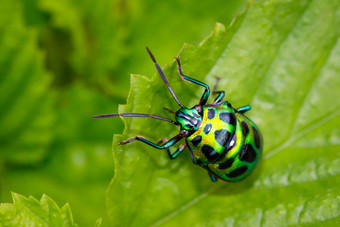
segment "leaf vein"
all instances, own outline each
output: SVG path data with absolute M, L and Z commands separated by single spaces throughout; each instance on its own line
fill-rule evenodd
M 312 89 L 316 84 L 316 82 L 315 82 L 320 75 L 322 75 L 321 72 L 324 66 L 325 66 L 329 59 L 331 55 L 332 51 L 336 45 L 338 40 L 339 40 L 339 36 L 338 36 L 334 39 L 336 40 L 332 42 L 332 46 L 327 54 L 324 61 L 317 72 L 313 78 L 313 81 L 307 91 L 302 101 L 299 109 L 297 112 L 293 121 L 293 125 L 291 131 L 292 132 L 296 131 L 297 123 L 300 115 L 302 111 L 304 106 L 307 101 L 310 94 L 313 89 Z
M 191 206 L 195 204 L 199 201 L 207 197 L 211 190 L 212 192 L 213 190 L 213 188 L 211 188 L 211 189 L 201 194 L 200 196 L 196 197 L 180 207 L 180 208 L 172 212 L 168 215 L 159 220 L 155 223 L 151 225 L 153 227 L 161 225 L 163 223 L 171 218 L 175 216 L 181 212 L 187 209 Z
M 264 156 L 264 160 L 266 160 L 270 158 L 285 148 L 286 148 L 298 139 L 315 129 L 320 126 L 335 118 L 340 115 L 340 110 L 336 110 L 338 111 L 333 111 L 333 113 L 329 114 L 325 117 L 324 117 L 320 120 L 313 123 L 302 131 L 296 134 L 294 135 L 296 136 L 291 136 L 290 139 L 287 140 L 283 143 L 282 143 L 274 149 L 272 150 Z

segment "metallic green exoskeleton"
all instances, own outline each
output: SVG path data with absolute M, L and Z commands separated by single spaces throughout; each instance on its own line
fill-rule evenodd
M 151 146 L 158 149 L 166 149 L 170 158 L 174 159 L 180 155 L 187 146 L 189 149 L 193 163 L 205 168 L 214 182 L 220 179 L 231 182 L 236 182 L 241 180 L 248 176 L 256 166 L 261 157 L 263 146 L 263 141 L 261 133 L 257 126 L 248 118 L 243 114 L 250 109 L 249 105 L 234 109 L 228 101 L 222 101 L 225 91 L 216 91 L 217 82 L 211 94 L 216 94 L 217 96 L 212 104 L 206 104 L 210 94 L 210 89 L 208 85 L 184 75 L 179 58 L 176 58 L 178 65 L 178 71 L 181 79 L 202 86 L 205 90 L 198 104 L 191 108 L 187 108 L 180 103 L 168 82 L 163 72 L 148 48 L 147 50 L 156 67 L 159 74 L 173 97 L 181 108 L 177 112 L 169 111 L 175 115 L 175 120 L 171 120 L 160 116 L 140 113 L 132 113 L 110 114 L 94 116 L 94 118 L 102 118 L 122 116 L 123 117 L 149 117 L 169 122 L 180 127 L 180 132 L 175 136 L 161 145 L 152 142 L 141 136 L 137 136 L 120 142 L 121 145 L 129 143 L 138 140 Z M 169 148 L 178 142 L 184 138 L 184 142 L 180 145 L 176 151 L 171 152 Z

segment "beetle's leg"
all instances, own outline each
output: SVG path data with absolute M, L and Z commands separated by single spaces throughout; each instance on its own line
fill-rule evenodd
M 184 150 L 186 148 L 186 144 L 185 142 L 181 144 L 174 153 L 171 153 L 170 148 L 168 148 L 166 149 L 169 157 L 170 159 L 174 159 L 178 157 Z M 168 140 L 166 139 L 162 139 L 158 142 L 160 143 L 164 143 Z
M 178 157 L 184 150 L 186 148 L 186 144 L 185 142 L 181 144 L 176 151 L 172 154 L 171 155 L 169 148 L 168 150 L 168 154 L 170 158 L 170 159 L 174 159 Z
M 182 80 L 188 81 L 204 87 L 205 87 L 205 90 L 200 100 L 199 105 L 205 105 L 209 97 L 210 93 L 210 89 L 208 85 L 204 83 L 189 77 L 184 75 L 182 71 L 182 69 L 179 57 L 176 57 L 176 59 L 178 66 L 178 72 Z
M 242 114 L 250 110 L 251 108 L 251 106 L 250 105 L 247 105 L 237 108 L 237 111 L 242 113 Z
M 221 101 L 224 97 L 225 96 L 225 92 L 223 91 L 217 91 L 212 94 L 218 94 L 218 95 L 215 99 L 213 103 L 217 103 Z
M 208 172 L 209 175 L 212 181 L 213 182 L 217 182 L 217 180 L 216 175 L 215 177 L 212 173 Z
M 189 144 L 186 138 L 185 140 L 186 144 L 190 152 L 191 158 L 193 163 L 196 164 L 193 156 L 193 152 L 192 149 Z
M 220 78 L 218 76 L 216 79 L 216 82 L 213 89 L 212 94 L 218 94 L 218 95 L 215 99 L 213 103 L 217 103 L 221 101 L 224 97 L 225 96 L 225 92 L 223 91 L 216 91 L 218 83 L 219 83 Z
M 137 140 L 147 144 L 155 148 L 160 149 L 166 149 L 172 146 L 179 141 L 184 137 L 182 133 L 178 134 L 162 145 L 158 145 L 154 143 L 143 137 L 139 136 L 134 137 L 129 139 L 125 141 L 121 141 L 120 144 L 122 145 L 133 142 Z

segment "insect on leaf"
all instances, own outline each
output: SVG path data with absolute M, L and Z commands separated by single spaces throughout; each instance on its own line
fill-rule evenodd
M 185 45 L 180 53 L 184 74 L 213 86 L 217 77 L 221 78 L 218 89 L 226 91 L 226 98 L 235 107 L 251 104 L 252 108 L 247 114 L 261 129 L 264 139 L 264 154 L 259 166 L 250 177 L 239 183 L 211 182 L 205 170 L 191 163 L 189 152 L 185 152 L 175 160 L 169 160 L 165 151 L 155 149 L 138 142 L 120 146 L 119 141 L 138 135 L 142 135 L 155 142 L 162 137 L 172 138 L 178 132 L 178 128 L 170 124 L 152 119 L 124 119 L 126 127 L 123 135 L 116 135 L 113 142 L 113 151 L 115 159 L 115 174 L 108 191 L 108 206 L 112 226 L 136 225 L 141 226 L 174 226 L 177 222 L 184 226 L 200 225 L 275 226 L 306 224 L 317 224 L 334 225 L 339 221 L 340 149 L 340 100 L 340 63 L 340 2 L 336 0 L 330 1 L 312 0 L 293 1 L 274 0 L 263 3 L 250 2 L 246 11 L 236 18 L 228 28 L 218 23 L 209 37 L 197 46 Z M 149 113 L 173 117 L 162 108 L 180 109 L 157 74 L 152 77 L 132 75 L 130 93 L 126 105 L 120 107 L 120 112 L 130 112 Z M 177 75 L 175 62 L 173 61 L 163 70 L 181 103 L 189 107 L 198 103 L 204 89 L 183 81 Z M 162 54 L 153 49 L 155 57 Z M 150 59 L 150 67 L 154 66 Z

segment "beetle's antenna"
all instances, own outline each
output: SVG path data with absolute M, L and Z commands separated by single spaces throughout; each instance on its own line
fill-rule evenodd
M 176 113 L 177 112 L 173 111 L 166 107 L 163 107 L 163 109 L 170 113 L 175 115 Z
M 166 78 L 163 72 L 158 64 L 155 59 L 153 55 L 150 50 L 149 50 L 147 46 L 146 49 L 150 56 L 152 60 L 155 64 L 157 70 L 162 79 L 168 88 L 169 91 L 175 100 L 178 104 L 180 106 L 183 108 L 185 108 L 179 101 L 171 87 Z
M 171 123 L 175 125 L 179 125 L 178 123 L 174 121 L 160 116 L 147 114 L 139 113 L 124 113 L 118 114 L 118 113 L 116 114 L 110 114 L 98 115 L 91 117 L 94 118 L 108 118 L 120 116 L 125 117 L 149 117 L 160 120 L 166 121 Z

